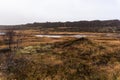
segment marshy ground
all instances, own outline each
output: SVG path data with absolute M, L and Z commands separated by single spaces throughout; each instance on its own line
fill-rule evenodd
M 75 32 L 69 33 L 71 32 L 58 32 L 60 33 L 54 32 L 49 32 L 49 34 L 94 34 L 98 36 L 90 36 L 78 38 L 70 37 L 55 38 L 45 37 L 36 37 L 35 35 L 41 34 L 45 34 L 44 33 L 34 30 L 25 30 L 22 44 L 20 44 L 22 48 L 16 51 L 13 58 L 12 58 L 10 63 L 6 63 L 10 61 L 9 60 L 8 58 L 10 55 L 6 53 L 5 54 L 1 53 L 0 55 L 1 71 L 1 79 L 6 80 L 120 80 L 120 38 L 113 35 L 116 35 L 116 33 L 108 33 L 112 36 L 103 36 L 107 33 L 90 33 L 86 32 L 82 33 Z M 3 44 L 1 44 L 1 48 L 6 46 Z M 3 69 L 6 65 L 8 66 L 4 69 Z

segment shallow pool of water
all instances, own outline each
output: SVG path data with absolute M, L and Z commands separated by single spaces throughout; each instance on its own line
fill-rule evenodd
M 5 35 L 5 33 L 4 32 L 0 32 L 0 35 Z
M 55 38 L 68 37 L 73 37 L 77 38 L 86 37 L 88 35 L 79 34 L 77 35 L 34 35 L 37 37 L 44 37 Z

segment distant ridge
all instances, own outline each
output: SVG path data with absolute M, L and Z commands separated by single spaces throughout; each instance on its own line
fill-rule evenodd
M 65 22 L 42 22 L 44 23 L 38 22 L 31 23 L 20 25 L 12 25 L 8 26 L 7 24 L 7 26 L 3 25 L 5 26 L 0 26 L 0 29 L 7 28 L 17 28 L 15 29 L 20 28 L 25 29 L 25 28 L 29 29 L 30 28 L 40 28 L 38 29 L 43 28 L 47 29 L 50 28 L 57 28 L 54 30 L 59 31 L 64 31 L 77 32 L 81 31 L 85 32 L 83 31 L 87 32 L 85 31 L 90 32 L 120 32 L 120 20 L 116 20 L 118 19 L 114 20 L 100 20 L 86 21 L 79 21 L 69 22 L 71 21 Z M 62 26 L 62 28 L 64 27 L 67 29 L 60 29 Z

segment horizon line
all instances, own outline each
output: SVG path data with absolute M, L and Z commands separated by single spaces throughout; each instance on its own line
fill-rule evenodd
M 120 19 L 95 19 L 93 20 L 81 20 L 69 21 L 43 21 L 39 22 L 37 21 L 25 23 L 13 24 L 6 24 L 0 25 L 1 26 L 16 26 L 29 24 L 40 23 L 55 23 L 59 22 L 63 23 L 68 22 L 74 22 L 87 21 L 116 21 L 114 20 L 119 21 L 120 21 Z

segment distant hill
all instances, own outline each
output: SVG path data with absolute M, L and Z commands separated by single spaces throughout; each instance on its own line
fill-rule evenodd
M 21 25 L 9 26 L 4 27 L 6 26 L 0 26 L 0 30 L 2 28 L 16 28 L 17 30 L 17 28 L 21 29 L 19 28 L 23 29 L 27 28 L 28 29 L 30 28 L 37 29 L 35 28 L 40 29 L 48 29 L 49 31 L 49 28 L 54 28 L 54 31 L 62 31 L 77 32 L 81 32 L 79 31 L 86 32 L 120 32 L 120 20 L 106 20 L 102 21 L 98 20 L 93 20 L 95 21 L 81 21 L 67 22 L 53 22 L 39 23 L 38 22 Z
M 81 31 L 86 32 L 120 32 L 120 21 L 118 20 L 106 20 L 102 21 L 98 20 L 93 20 L 95 21 L 82 21 L 68 22 L 53 22 L 39 23 L 28 24 L 24 25 L 25 27 L 32 28 L 43 28 L 47 29 L 50 28 L 54 28 L 55 31 L 64 31 L 77 32 Z

